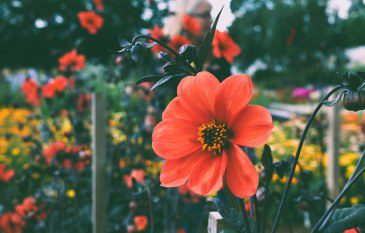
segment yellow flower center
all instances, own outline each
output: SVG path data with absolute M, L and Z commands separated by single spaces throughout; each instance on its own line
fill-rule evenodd
M 202 149 L 212 153 L 215 156 L 221 155 L 224 148 L 228 143 L 231 135 L 231 133 L 227 127 L 225 123 L 221 123 L 214 120 L 213 120 L 209 122 L 209 123 L 201 125 L 198 129 L 198 134 L 199 136 L 197 140 L 199 140 L 202 144 Z

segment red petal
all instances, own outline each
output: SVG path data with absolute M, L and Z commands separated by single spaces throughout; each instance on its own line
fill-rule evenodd
M 217 119 L 222 122 L 229 123 L 234 120 L 237 114 L 247 106 L 251 99 L 252 95 L 252 83 L 250 77 L 245 74 L 240 75 L 234 75 L 229 77 L 222 82 L 217 91 L 214 105 L 215 115 Z
M 160 176 L 161 186 L 168 187 L 176 187 L 181 186 L 186 183 L 190 174 L 190 173 L 196 164 L 205 156 L 209 156 L 208 154 L 203 151 L 200 150 L 196 152 L 182 158 L 174 160 L 167 160 L 162 168 Z
M 236 145 L 232 144 L 232 145 L 227 152 L 228 161 L 228 165 L 226 175 L 227 184 L 232 193 L 238 197 L 242 198 L 246 198 L 251 196 L 255 194 L 258 187 L 259 179 L 258 174 L 255 168 L 250 160 L 243 150 Z
M 188 183 L 189 189 L 195 193 L 201 195 L 206 196 L 214 193 L 219 191 L 223 186 L 223 178 L 227 165 L 227 158 L 225 154 L 221 156 L 212 157 L 211 155 L 203 157 L 205 158 L 201 160 L 195 166 L 191 172 Z
M 176 118 L 183 119 L 191 121 L 194 121 L 194 116 L 189 113 L 181 103 L 181 102 L 178 97 L 175 97 L 168 105 L 163 113 L 162 118 L 164 120 L 170 118 Z
M 214 97 L 217 89 L 219 85 L 218 79 L 213 75 L 208 72 L 201 72 L 194 76 L 189 76 L 184 78 L 180 83 L 177 90 L 179 101 L 194 118 L 200 124 L 209 122 L 213 117 L 213 111 Z
M 153 132 L 152 139 L 152 146 L 156 154 L 161 157 L 165 159 L 177 159 L 196 151 L 201 148 L 201 143 L 197 140 L 198 136 L 198 126 L 186 120 L 173 118 L 170 118 L 159 123 L 155 128 Z
M 273 128 L 272 117 L 269 111 L 265 108 L 261 106 L 256 105 L 252 106 L 249 106 L 239 113 L 232 124 L 231 123 L 230 128 L 233 132 L 233 137 L 231 141 L 242 146 L 253 147 L 261 146 L 267 142 Z

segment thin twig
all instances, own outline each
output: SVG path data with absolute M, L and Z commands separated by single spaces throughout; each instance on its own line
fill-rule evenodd
M 323 105 L 326 100 L 333 94 L 344 86 L 338 85 L 327 94 L 317 106 L 309 118 L 309 119 L 303 132 L 298 146 L 294 160 L 289 174 L 288 180 L 285 187 L 281 200 L 274 224 L 271 232 L 274 233 L 276 232 L 285 203 L 290 189 L 296 166 L 298 162 L 301 150 L 304 143 L 304 141 L 309 130 L 315 118 L 315 117 Z

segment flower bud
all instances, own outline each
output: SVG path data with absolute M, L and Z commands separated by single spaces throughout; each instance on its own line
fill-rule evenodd
M 136 227 L 133 225 L 129 225 L 127 228 L 127 233 L 132 233 L 136 232 Z
M 346 92 L 344 95 L 343 102 L 344 108 L 350 111 L 354 111 L 356 112 L 360 110 L 364 110 L 365 108 L 365 92 L 361 91 L 354 91 L 350 92 Z
M 137 206 L 137 203 L 135 201 L 131 201 L 129 204 L 129 209 L 132 214 L 135 210 Z

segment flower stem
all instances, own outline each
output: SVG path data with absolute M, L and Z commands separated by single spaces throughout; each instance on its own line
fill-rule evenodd
M 313 229 L 312 232 L 316 232 L 318 228 L 319 231 L 323 230 L 326 225 L 330 219 L 334 212 L 337 207 L 338 203 L 339 202 L 335 203 L 337 199 L 336 197 L 336 199 L 332 204 L 330 207 L 323 215 L 317 223 Z M 344 190 L 348 188 L 349 185 L 352 185 L 355 178 L 361 171 L 360 169 L 361 165 L 365 159 L 365 151 L 364 151 L 359 159 L 355 169 L 350 178 L 347 182 L 344 188 Z M 329 209 L 332 207 L 332 210 Z
M 315 117 L 323 105 L 326 100 L 333 94 L 340 89 L 344 87 L 338 85 L 327 94 L 317 106 L 309 118 L 305 128 L 300 139 L 300 140 L 296 153 L 291 169 L 289 175 L 288 180 L 285 187 L 281 200 L 274 224 L 271 232 L 274 233 L 276 232 L 285 203 L 290 189 L 296 166 L 298 162 L 301 150 L 304 143 L 304 141 L 309 130 L 315 118 Z
M 153 213 L 152 200 L 152 195 L 149 187 L 147 187 L 148 202 L 149 204 L 150 220 L 150 233 L 153 233 L 154 227 L 154 217 Z
M 259 217 L 260 212 L 259 211 L 259 207 L 256 194 L 252 197 L 252 198 L 254 205 L 256 216 L 256 221 L 255 219 L 256 225 L 256 232 L 260 233 L 260 228 L 259 219 L 260 215 Z
M 237 202 L 238 202 L 242 217 L 243 217 L 245 231 L 243 232 L 247 233 L 251 233 L 250 225 L 247 214 L 244 203 L 244 200 L 239 198 L 237 198 Z
M 153 37 L 146 35 L 139 35 L 135 37 L 134 37 L 132 41 L 133 45 L 138 39 L 146 39 L 151 40 L 157 43 L 163 47 L 176 57 L 179 61 L 186 65 L 194 74 L 196 74 L 198 73 L 196 69 L 190 64 L 179 54 L 173 49 L 164 43 L 157 39 Z

